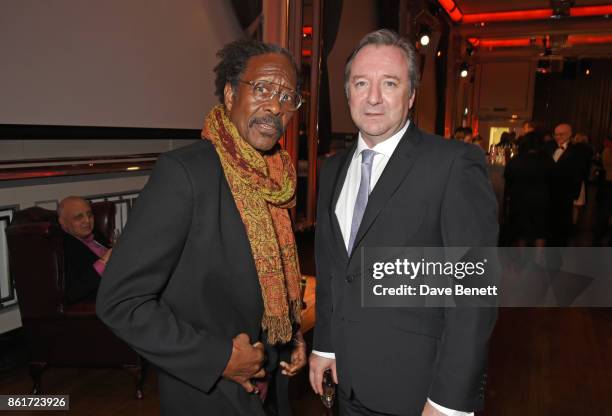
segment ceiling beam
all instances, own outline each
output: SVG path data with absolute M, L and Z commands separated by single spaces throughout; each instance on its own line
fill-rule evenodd
M 472 60 L 475 63 L 492 59 L 513 59 L 519 57 L 536 60 L 545 59 L 564 58 L 608 58 L 612 57 L 612 49 L 609 45 L 598 44 L 594 45 L 575 45 L 571 47 L 556 48 L 553 57 L 541 57 L 542 48 L 536 46 L 519 48 L 494 48 L 490 50 L 486 48 L 479 48 L 477 53 L 473 55 Z
M 463 37 L 511 37 L 547 35 L 564 34 L 603 34 L 612 33 L 612 19 L 603 17 L 578 17 L 574 18 L 537 20 L 518 22 L 496 22 L 488 23 L 483 26 L 479 25 L 460 25 L 455 30 Z

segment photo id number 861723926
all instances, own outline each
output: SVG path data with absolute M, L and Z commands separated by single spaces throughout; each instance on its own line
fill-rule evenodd
M 0 411 L 5 410 L 69 410 L 69 395 L 0 395 Z

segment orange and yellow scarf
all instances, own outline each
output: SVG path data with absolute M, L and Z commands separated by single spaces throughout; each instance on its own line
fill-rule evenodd
M 280 148 L 269 155 L 262 155 L 240 136 L 236 128 L 227 115 L 223 105 L 217 105 L 207 116 L 202 133 L 202 138 L 212 142 L 220 158 L 224 173 L 247 233 L 259 279 L 265 309 L 262 321 L 262 327 L 270 344 L 285 343 L 291 340 L 293 331 L 293 324 L 299 324 L 301 311 L 299 262 L 290 217 L 287 209 L 295 206 L 296 173 L 288 153 Z

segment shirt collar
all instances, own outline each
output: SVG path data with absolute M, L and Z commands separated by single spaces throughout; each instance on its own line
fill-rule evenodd
M 565 150 L 568 146 L 569 144 L 569 140 L 559 145 L 557 142 L 557 146 L 560 150 L 561 149 Z
M 83 238 L 77 237 L 80 240 L 85 243 L 90 243 L 94 241 L 94 237 L 93 233 Z
M 380 143 L 374 146 L 371 150 L 374 150 L 377 154 L 382 154 L 388 158 L 390 158 L 401 139 L 404 135 L 408 128 L 410 124 L 410 120 L 407 120 L 404 126 L 396 133 L 392 136 Z M 355 154 L 354 152 L 353 158 L 357 158 L 361 153 L 364 149 L 369 149 L 362 136 L 361 131 L 358 136 L 357 148 Z

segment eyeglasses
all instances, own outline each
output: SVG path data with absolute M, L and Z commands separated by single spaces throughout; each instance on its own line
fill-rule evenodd
M 302 103 L 302 97 L 297 92 L 290 90 L 279 88 L 278 84 L 277 84 L 262 80 L 258 81 L 250 81 L 238 80 L 241 82 L 250 85 L 252 88 L 253 97 L 258 101 L 262 102 L 272 100 L 277 94 L 279 97 L 279 102 L 284 109 L 288 111 L 297 111 L 300 107 Z

